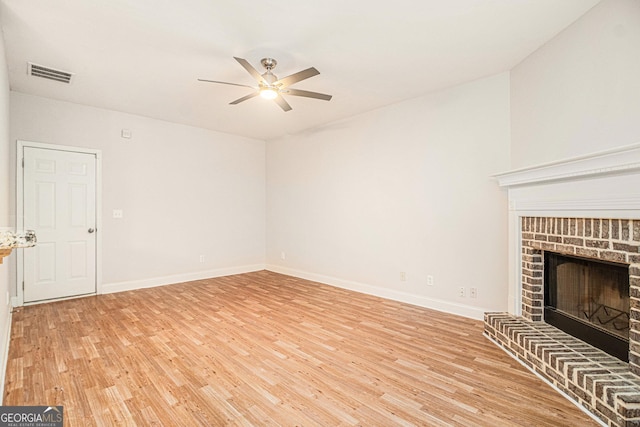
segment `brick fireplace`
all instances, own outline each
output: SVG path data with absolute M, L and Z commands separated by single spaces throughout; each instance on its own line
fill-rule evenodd
M 640 184 L 640 144 L 497 175 L 498 184 L 509 191 L 509 258 L 510 272 L 508 313 L 485 313 L 485 335 L 510 354 L 605 425 L 614 426 L 640 426 Z M 629 358 L 629 362 L 623 361 L 545 322 L 544 295 L 544 257 L 546 252 L 622 265 L 629 270 Z
M 629 360 L 631 371 L 640 376 L 640 220 L 618 219 L 523 217 L 521 221 L 522 243 L 522 317 L 532 321 L 543 321 L 543 295 L 544 285 L 542 277 L 544 266 L 542 257 L 544 251 L 578 256 L 606 261 L 629 264 L 630 327 L 629 334 Z
M 521 251 L 521 316 L 514 316 L 503 313 L 488 313 L 485 317 L 485 334 L 579 404 L 610 425 L 640 426 L 640 332 L 640 220 L 619 219 L 542 217 L 520 217 Z M 544 323 L 543 305 L 544 283 L 544 251 L 629 264 L 630 302 L 629 361 L 628 365 L 599 350 Z

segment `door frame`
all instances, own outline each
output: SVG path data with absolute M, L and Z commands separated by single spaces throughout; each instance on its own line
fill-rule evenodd
M 102 151 L 98 149 L 34 142 L 21 140 L 17 140 L 16 145 L 16 230 L 23 230 L 24 224 L 24 179 L 23 164 L 24 150 L 26 147 L 59 151 L 73 152 L 94 155 L 96 159 L 96 266 L 95 274 L 96 286 L 96 294 L 102 294 L 102 176 Z M 17 265 L 16 272 L 16 298 L 12 305 L 15 307 L 25 305 L 24 298 L 24 264 L 23 249 L 16 251 L 16 261 Z M 55 300 L 44 301 L 31 303 L 26 303 L 26 305 L 36 304 L 44 302 L 50 302 Z M 68 299 L 77 297 L 69 297 L 67 298 L 60 298 L 56 300 Z

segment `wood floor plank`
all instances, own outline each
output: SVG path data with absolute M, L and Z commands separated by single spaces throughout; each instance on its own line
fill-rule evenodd
M 63 405 L 67 426 L 227 426 L 299 425 L 315 426 L 593 426 L 597 424 L 482 336 L 482 322 L 270 272 L 265 271 L 26 307 L 14 311 L 3 405 Z

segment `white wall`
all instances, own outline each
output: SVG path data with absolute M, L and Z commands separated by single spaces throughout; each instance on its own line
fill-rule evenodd
M 9 205 L 10 205 L 9 146 L 9 85 L 7 65 L 5 54 L 5 46 L 2 32 L 0 30 L 0 228 L 13 226 Z M 15 257 L 13 253 L 10 257 L 4 258 L 4 262 L 0 267 L 0 380 L 0 395 L 3 395 L 6 359 L 10 330 L 10 308 L 6 293 L 10 290 L 9 273 L 9 265 Z
M 480 318 L 484 310 L 505 310 L 507 306 L 507 215 L 506 195 L 489 176 L 509 168 L 509 75 L 504 73 L 373 111 L 302 134 L 271 141 L 267 145 L 267 262 L 270 269 L 387 297 Z M 478 288 L 478 299 L 457 297 L 460 286 Z M 427 286 L 427 275 L 434 275 L 434 286 Z M 402 271 L 406 272 L 406 282 L 399 279 Z
M 92 148 L 102 150 L 103 216 L 102 232 L 103 244 L 103 275 L 104 291 L 110 291 L 169 283 L 224 274 L 264 268 L 265 231 L 265 142 L 127 114 L 11 92 L 11 124 L 12 158 L 15 151 L 15 139 Z M 123 209 L 124 219 L 112 219 L 113 209 Z M 132 139 L 121 138 L 121 129 L 132 131 Z M 200 254 L 205 256 L 205 263 L 199 263 Z
M 511 75 L 512 167 L 516 168 L 544 163 L 640 142 L 640 0 L 605 0 L 513 69 Z

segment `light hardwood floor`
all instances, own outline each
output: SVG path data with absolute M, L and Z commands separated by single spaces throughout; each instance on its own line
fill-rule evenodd
M 65 426 L 159 425 L 172 426 L 206 425 L 365 426 L 596 426 L 595 422 L 483 337 L 481 322 L 269 272 L 253 273 L 26 307 L 14 313 L 4 400 L 4 405 L 64 405 Z

